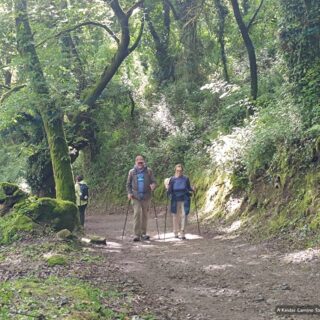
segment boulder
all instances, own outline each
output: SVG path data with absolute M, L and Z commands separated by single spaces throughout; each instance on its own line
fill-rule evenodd
M 15 204 L 24 200 L 28 197 L 28 194 L 21 190 L 17 185 L 5 182 L 1 182 L 3 183 L 0 183 L 0 216 L 3 216 L 8 213 Z
M 67 229 L 63 229 L 59 231 L 58 231 L 56 235 L 58 239 L 63 240 L 73 239 L 73 235 L 72 232 Z
M 29 198 L 15 206 L 16 211 L 30 217 L 33 221 L 42 225 L 46 225 L 52 228 L 53 230 L 58 231 L 66 229 L 72 232 L 74 230 L 79 226 L 79 215 L 77 206 L 73 203 L 69 201 L 58 200 L 50 198 L 41 198 L 29 197 Z

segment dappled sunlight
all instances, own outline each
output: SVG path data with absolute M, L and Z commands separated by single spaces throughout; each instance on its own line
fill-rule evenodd
M 316 249 L 308 248 L 308 249 L 301 251 L 286 254 L 280 259 L 284 262 L 287 263 L 291 263 L 295 264 L 300 263 L 304 263 L 309 262 L 316 259 L 319 259 L 320 255 L 320 249 Z
M 226 270 L 228 268 L 234 268 L 234 266 L 230 264 L 225 264 L 223 265 L 210 265 L 203 267 L 203 270 L 207 272 L 221 270 Z
M 160 233 L 160 239 L 159 241 L 158 236 L 155 236 L 151 239 L 157 242 L 174 242 L 183 243 L 188 242 L 188 240 L 196 240 L 203 239 L 203 237 L 196 234 L 187 233 L 186 236 L 185 234 L 187 240 L 186 240 L 184 241 L 178 238 L 175 238 L 174 233 L 170 232 L 170 233 L 163 234 L 165 233 Z
M 218 235 L 213 238 L 215 240 L 231 240 L 235 239 L 239 237 L 239 235 L 234 235 L 226 234 L 224 235 Z
M 227 135 L 221 134 L 217 139 L 213 140 L 211 146 L 207 150 L 214 164 L 215 164 L 225 172 L 232 173 L 236 167 L 242 160 L 248 144 L 253 135 L 253 129 L 255 128 L 257 116 L 253 116 L 245 121 L 245 127 L 234 127 L 231 133 Z
M 107 241 L 107 247 L 109 248 L 120 249 L 124 246 L 122 244 L 115 242 L 113 242 Z
M 236 220 L 238 221 L 233 222 L 231 226 L 227 227 L 220 227 L 218 230 L 225 233 L 229 234 L 240 229 L 242 222 L 240 220 Z
M 132 250 L 137 251 L 141 251 L 145 249 L 155 248 L 155 245 L 151 243 L 149 242 L 151 241 L 143 241 L 139 242 L 135 243 L 135 244 L 132 249 Z
M 260 265 L 261 263 L 261 262 L 257 260 L 255 260 L 247 262 L 247 265 Z
M 226 218 L 230 218 L 232 215 L 236 214 L 241 207 L 242 204 L 244 200 L 244 197 L 237 197 L 231 196 L 225 205 L 226 217 Z M 239 227 L 240 229 L 240 226 Z
M 228 297 L 235 296 L 241 293 L 240 292 L 239 290 L 238 290 L 226 288 L 210 288 L 200 287 L 196 287 L 192 289 L 196 292 L 200 292 L 198 293 L 204 295 L 208 296 L 212 296 L 216 297 L 221 296 Z

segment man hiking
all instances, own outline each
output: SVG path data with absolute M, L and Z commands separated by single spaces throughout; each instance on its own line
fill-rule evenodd
M 151 200 L 151 196 L 152 191 L 156 188 L 156 182 L 152 170 L 146 166 L 145 161 L 143 156 L 137 155 L 135 160 L 135 164 L 134 168 L 129 171 L 126 186 L 128 195 L 128 199 L 130 200 L 133 207 L 134 215 L 134 236 L 133 241 L 148 240 L 151 238 L 147 234 L 147 228 L 148 216 Z
M 171 204 L 170 209 L 173 219 L 173 230 L 175 238 L 179 238 L 179 232 L 180 234 L 180 239 L 186 240 L 185 233 L 187 222 L 187 217 L 190 211 L 190 201 L 191 193 L 195 191 L 194 187 L 191 187 L 189 178 L 183 174 L 184 168 L 180 163 L 175 166 L 175 175 L 169 179 L 167 187 L 168 194 L 171 198 Z
M 84 180 L 82 175 L 80 175 L 76 177 L 75 189 L 76 197 L 76 204 L 78 208 L 80 215 L 80 223 L 83 227 L 84 226 L 85 218 L 85 211 L 88 204 L 88 195 L 89 197 L 88 191 L 88 187 Z

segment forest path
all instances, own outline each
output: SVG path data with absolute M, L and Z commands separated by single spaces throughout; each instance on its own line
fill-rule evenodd
M 242 238 L 225 232 L 204 232 L 200 238 L 197 234 L 197 226 L 193 224 L 188 225 L 187 241 L 173 239 L 171 218 L 168 214 L 166 241 L 158 240 L 156 229 L 155 220 L 150 218 L 149 225 L 151 241 L 134 243 L 131 236 L 132 224 L 132 213 L 129 213 L 125 239 L 121 242 L 121 237 L 125 214 L 103 215 L 87 215 L 85 233 L 105 236 L 108 242 L 106 247 L 99 249 L 119 271 L 119 282 L 122 274 L 124 279 L 128 279 L 139 286 L 144 292 L 141 303 L 155 314 L 158 319 L 226 320 L 293 319 L 317 319 L 319 315 L 280 316 L 275 313 L 275 306 L 280 305 L 319 305 L 318 290 L 320 286 L 319 275 L 319 262 L 320 250 L 311 249 L 299 252 L 287 253 L 280 252 L 266 243 L 252 245 Z M 164 211 L 158 215 L 161 238 L 163 240 Z

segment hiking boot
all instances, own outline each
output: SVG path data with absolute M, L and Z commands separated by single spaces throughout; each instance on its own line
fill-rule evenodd
M 177 235 L 173 236 L 177 239 L 179 239 L 179 236 Z
M 183 236 L 182 235 L 181 240 L 186 240 L 186 238 L 187 237 Z
M 134 242 L 136 242 L 140 241 L 140 237 L 139 236 L 135 236 L 133 239 Z
M 142 235 L 141 239 L 142 237 L 142 240 L 149 240 L 150 238 L 150 236 L 148 235 Z

